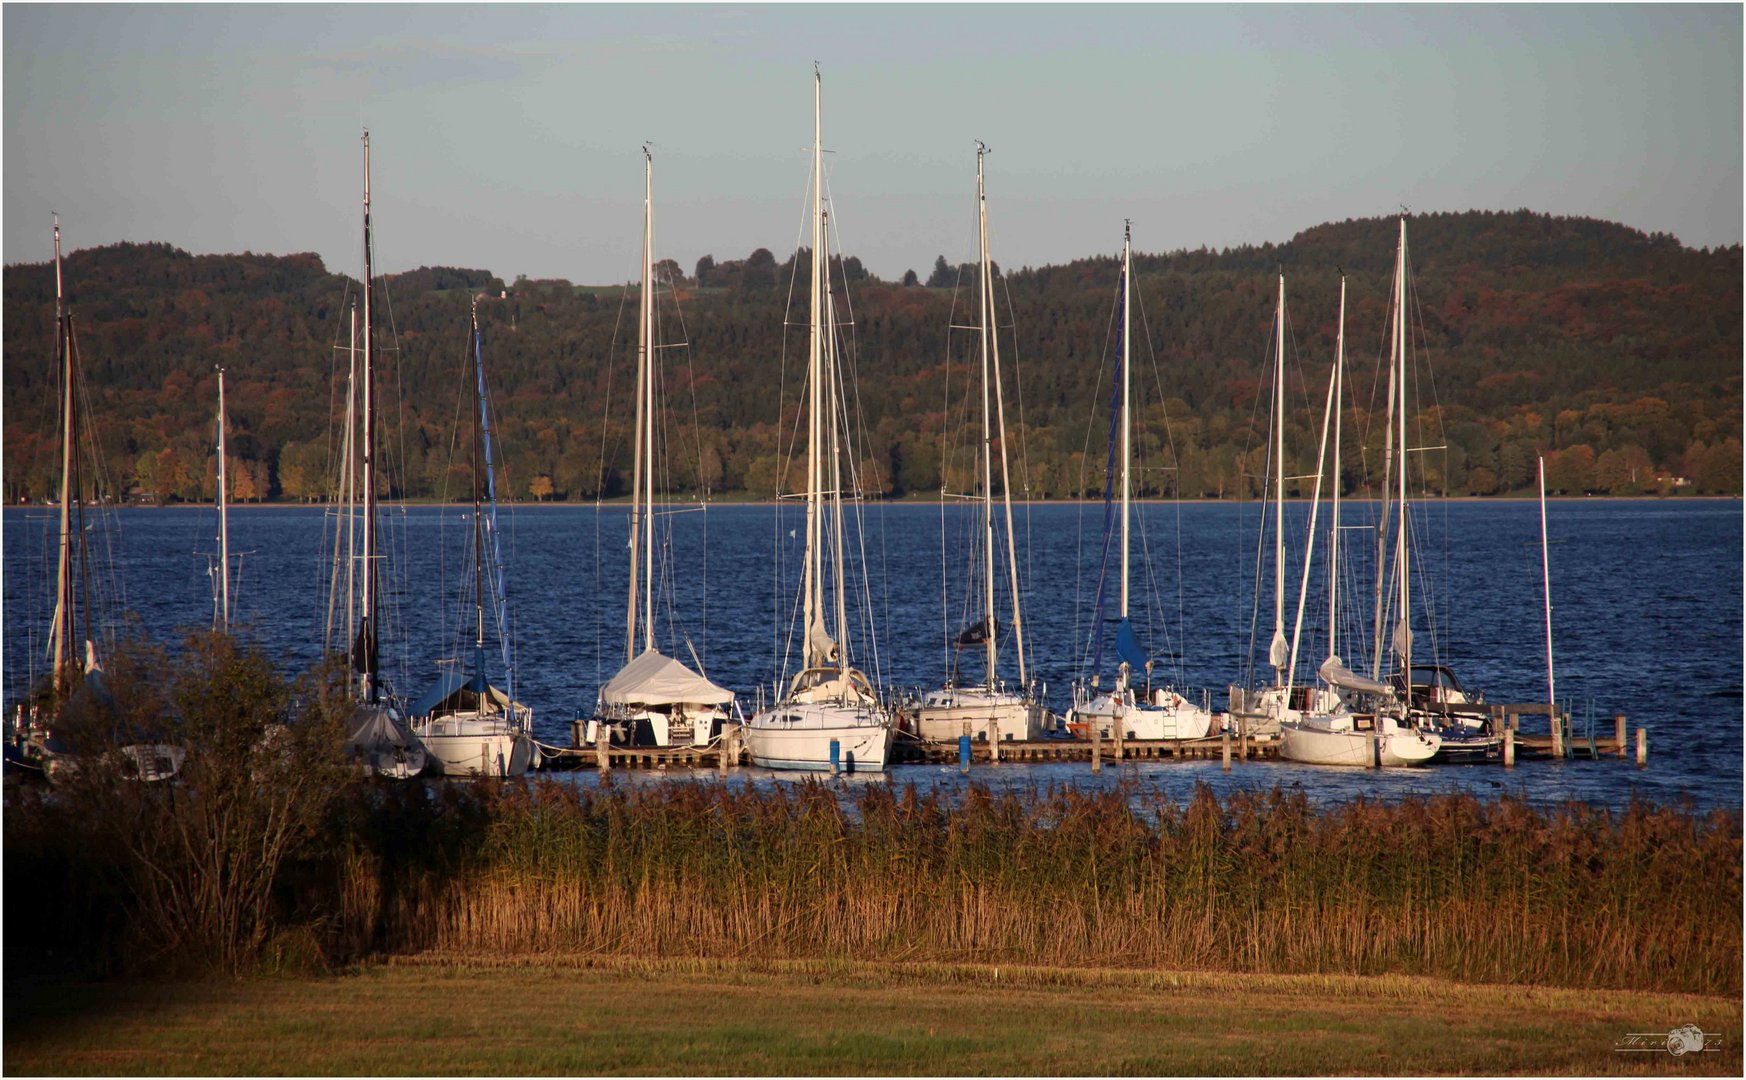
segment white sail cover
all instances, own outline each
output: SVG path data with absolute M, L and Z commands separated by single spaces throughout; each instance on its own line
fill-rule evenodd
M 734 699 L 733 693 L 714 684 L 677 661 L 651 649 L 638 656 L 617 673 L 601 690 L 600 697 L 604 703 L 614 705 L 671 705 L 676 704 L 725 705 Z
M 1387 684 L 1366 678 L 1349 670 L 1337 656 L 1331 656 L 1319 667 L 1319 675 L 1324 681 L 1333 686 L 1362 693 L 1377 694 L 1386 694 L 1392 691 Z

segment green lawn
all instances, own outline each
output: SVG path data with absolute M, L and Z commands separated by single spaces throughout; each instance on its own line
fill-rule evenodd
M 1476 986 L 1427 979 L 1116 972 L 899 964 L 582 960 L 495 965 L 429 957 L 370 968 L 348 976 L 205 983 L 72 985 L 7 996 L 3 1062 L 6 1074 L 455 1074 L 1118 1074 L 1631 1073 L 1739 1075 L 1742 1010 L 1739 1000 L 1645 993 Z M 1721 1034 L 1721 1053 L 1615 1053 L 1620 1036 L 1690 1024 Z

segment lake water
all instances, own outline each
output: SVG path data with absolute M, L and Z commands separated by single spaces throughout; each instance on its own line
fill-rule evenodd
M 1319 801 L 1369 793 L 1386 798 L 1459 790 L 1621 806 L 1633 798 L 1739 808 L 1742 790 L 1742 507 L 1738 501 L 1558 501 L 1549 508 L 1558 696 L 1570 702 L 1580 731 L 1591 710 L 1599 733 L 1610 735 L 1615 712 L 1650 730 L 1650 766 L 1644 771 L 1617 761 L 1526 762 L 1514 771 L 1478 766 L 1358 773 L 1265 762 L 1222 771 L 1218 762 L 1126 765 L 1093 777 L 1085 765 L 977 767 L 971 778 L 1001 786 L 1130 782 L 1184 795 L 1200 780 L 1218 789 L 1300 787 Z M 624 507 L 519 506 L 501 513 L 519 697 L 533 707 L 540 738 L 567 745 L 569 720 L 591 712 L 598 687 L 623 663 L 628 519 Z M 668 557 L 657 588 L 658 644 L 667 655 L 701 658 L 711 679 L 740 693 L 749 713 L 757 687 L 770 687 L 788 639 L 804 533 L 799 505 L 677 508 L 659 518 L 659 545 Z M 1416 506 L 1415 596 L 1430 598 L 1436 627 L 1415 616 L 1415 660 L 1436 655 L 1490 702 L 1546 700 L 1538 506 L 1527 501 Z M 1271 550 L 1257 559 L 1258 504 L 1150 504 L 1139 509 L 1132 608 L 1142 641 L 1178 668 L 1170 680 L 1225 707 L 1227 685 L 1251 681 L 1248 656 L 1263 657 L 1273 622 Z M 973 507 L 875 503 L 863 509 L 863 531 L 869 602 L 850 600 L 851 626 L 878 628 L 878 681 L 907 689 L 938 686 L 946 670 L 948 635 L 971 623 L 961 583 L 981 577 L 967 560 Z M 390 585 L 383 640 L 383 667 L 395 690 L 416 697 L 473 635 L 467 509 L 416 507 L 385 510 Z M 233 590 L 236 619 L 293 673 L 318 658 L 330 571 L 320 542 L 329 518 L 318 508 L 243 508 L 231 510 L 231 548 L 242 568 Z M 1103 516 L 1101 505 L 1015 507 L 1032 676 L 1045 682 L 1052 705 L 1064 709 L 1091 630 Z M 123 509 L 111 515 L 116 585 L 128 623 L 160 642 L 210 623 L 213 608 L 207 566 L 217 527 L 212 509 Z M 10 701 L 41 673 L 55 511 L 9 508 L 4 513 L 5 688 Z M 1363 528 L 1371 507 L 1346 504 L 1343 589 L 1367 610 L 1375 534 Z M 1326 654 L 1326 602 L 1319 551 L 1302 635 L 1305 657 Z M 956 769 L 908 765 L 891 771 L 898 782 L 961 784 Z M 1289 636 L 1297 605 L 1301 558 L 1288 556 L 1286 620 Z M 1300 550 L 1308 504 L 1288 507 L 1288 547 Z M 1341 654 L 1356 666 L 1359 632 L 1343 620 Z M 865 632 L 850 635 L 859 663 L 873 673 Z M 978 678 L 980 659 L 969 656 L 963 671 Z M 767 782 L 752 769 L 739 782 Z M 667 782 L 645 773 L 632 782 Z

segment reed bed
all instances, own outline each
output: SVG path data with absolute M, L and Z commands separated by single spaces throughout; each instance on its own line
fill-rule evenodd
M 1741 988 L 1741 819 L 1638 805 L 1617 813 L 1576 805 L 1540 812 L 1517 800 L 1453 796 L 1312 810 L 1300 794 L 1235 795 L 1223 803 L 1203 787 L 1185 807 L 1125 790 L 1086 793 L 1070 788 L 998 796 L 974 786 L 955 800 L 877 785 L 847 795 L 822 782 L 760 791 L 705 784 L 578 787 L 544 783 L 369 790 L 347 807 L 342 836 L 317 874 L 333 891 L 320 932 L 329 953 L 625 956 L 869 960 L 1286 973 L 1430 975 L 1477 981 L 1739 995 Z

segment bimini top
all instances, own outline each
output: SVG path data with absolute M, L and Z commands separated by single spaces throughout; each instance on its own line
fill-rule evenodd
M 668 705 L 677 704 L 724 705 L 734 701 L 733 693 L 714 684 L 677 661 L 652 649 L 642 653 L 623 668 L 601 689 L 600 699 L 608 705 Z

